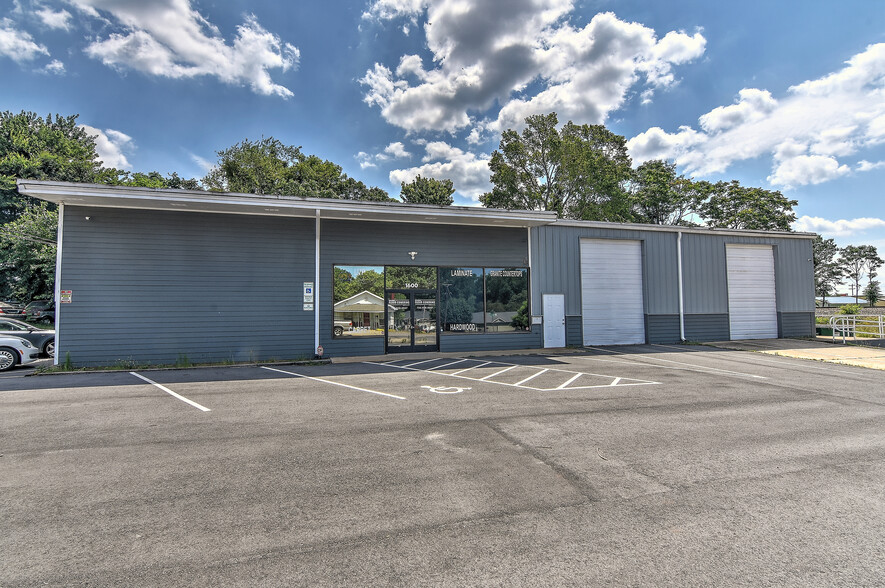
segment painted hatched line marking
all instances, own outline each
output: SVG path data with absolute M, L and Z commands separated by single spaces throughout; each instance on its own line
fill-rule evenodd
M 447 375 L 456 376 L 464 372 L 481 367 L 491 364 L 493 362 L 483 362 L 479 364 L 474 366 L 469 367 Z
M 481 381 L 485 381 L 490 379 L 496 376 L 511 370 L 520 366 L 514 365 L 511 366 L 494 373 L 479 379 Z
M 166 387 L 135 372 L 128 372 L 132 375 L 156 387 L 170 395 L 202 411 L 207 412 L 212 410 L 180 395 Z
M 539 371 L 533 375 L 528 377 L 521 381 L 516 383 L 515 385 L 519 386 L 526 382 L 531 380 L 536 377 L 550 370 L 546 368 L 544 368 Z
M 420 361 L 413 363 L 412 363 L 404 367 L 410 367 L 424 363 L 433 362 L 431 361 L 435 361 L 439 358 L 432 358 L 434 359 L 429 359 Z
M 583 374 L 579 373 L 578 373 L 576 374 L 561 385 L 556 388 L 557 389 L 563 389 L 576 380 Z
M 367 361 L 366 364 L 390 367 L 411 371 L 430 373 L 436 373 L 447 376 L 476 381 L 482 381 L 507 386 L 539 391 L 575 390 L 596 388 L 647 385 L 656 385 L 660 382 L 649 381 L 630 378 L 623 378 L 606 375 L 551 368 L 543 368 L 533 375 L 517 383 L 500 382 L 489 378 L 495 374 L 481 378 L 459 375 L 463 372 L 488 365 L 495 364 L 513 367 L 533 367 L 520 364 L 510 364 L 502 362 L 483 362 L 478 365 L 451 373 L 437 371 L 439 368 L 424 369 L 398 365 L 394 363 L 374 362 Z M 563 384 L 554 388 L 541 388 L 523 385 L 523 383 L 533 379 L 547 372 L 554 372 L 568 374 L 572 376 Z M 567 386 L 583 376 L 599 377 L 612 380 L 611 383 L 605 384 L 578 386 Z M 478 361 L 464 359 L 462 361 Z
M 392 394 L 358 387 L 333 381 L 301 374 L 264 366 L 261 366 L 262 369 L 281 373 L 296 377 L 308 379 L 334 385 L 383 396 L 401 400 L 406 400 L 406 398 Z
M 467 359 L 461 359 L 456 361 L 445 364 L 440 366 L 436 366 L 425 371 L 430 371 L 439 370 L 449 366 L 468 361 Z

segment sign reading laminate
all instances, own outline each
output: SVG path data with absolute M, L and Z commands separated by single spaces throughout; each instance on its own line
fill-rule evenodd
M 71 303 L 72 301 L 72 291 L 69 290 L 67 291 L 62 290 L 60 293 L 60 303 Z

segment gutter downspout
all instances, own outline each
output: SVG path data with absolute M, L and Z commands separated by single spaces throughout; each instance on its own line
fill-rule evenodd
M 679 231 L 677 240 L 678 268 L 678 284 L 679 306 L 680 334 L 680 339 L 683 343 L 686 339 L 685 334 L 684 297 L 683 288 L 682 244 L 683 233 Z
M 534 297 L 532 293 L 534 289 L 533 285 L 534 277 L 532 274 L 532 260 L 531 249 L 532 245 L 531 240 L 531 227 L 527 227 L 527 246 L 528 254 L 527 258 L 530 284 L 529 283 L 530 292 L 529 299 L 530 303 L 529 314 L 529 324 L 531 329 L 534 303 Z
M 52 365 L 59 366 L 59 341 L 60 329 L 59 331 L 61 307 L 60 301 L 61 289 L 62 261 L 62 253 L 63 233 L 65 205 L 62 201 L 58 206 L 57 252 L 56 260 L 55 277 L 54 297 L 55 301 L 55 316 L 54 320 L 55 338 L 55 352 Z
M 317 353 L 320 342 L 320 327 L 319 323 L 320 313 L 320 306 L 319 302 L 320 298 L 320 230 L 320 209 L 315 210 L 316 217 L 315 224 L 315 270 L 314 293 L 314 321 L 315 325 L 314 349 L 314 353 Z

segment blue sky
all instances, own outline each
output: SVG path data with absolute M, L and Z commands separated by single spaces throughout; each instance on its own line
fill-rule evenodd
M 634 163 L 653 157 L 676 161 L 681 172 L 699 179 L 728 180 L 779 190 L 799 201 L 797 229 L 819 232 L 844 244 L 875 244 L 885 254 L 885 6 L 878 0 L 775 2 L 515 0 L 388 0 L 307 2 L 156 0 L 0 0 L 0 109 L 76 115 L 96 136 L 106 165 L 201 178 L 219 150 L 245 139 L 272 136 L 342 165 L 347 174 L 398 196 L 400 183 L 419 174 L 454 180 L 457 204 L 475 204 L 477 196 L 489 188 L 487 160 L 506 128 L 518 128 L 526 115 L 556 111 L 561 122 L 602 123 L 628 139 Z

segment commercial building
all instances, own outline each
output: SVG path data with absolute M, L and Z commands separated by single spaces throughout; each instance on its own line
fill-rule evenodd
M 325 356 L 366 355 L 415 351 L 469 351 L 800 336 L 814 334 L 812 234 L 744 231 L 557 220 L 552 213 L 137 188 L 19 180 L 20 193 L 59 204 L 60 218 L 56 289 L 57 361 L 83 365 L 110 365 L 121 362 L 151 363 L 247 361 L 312 357 L 321 345 Z

